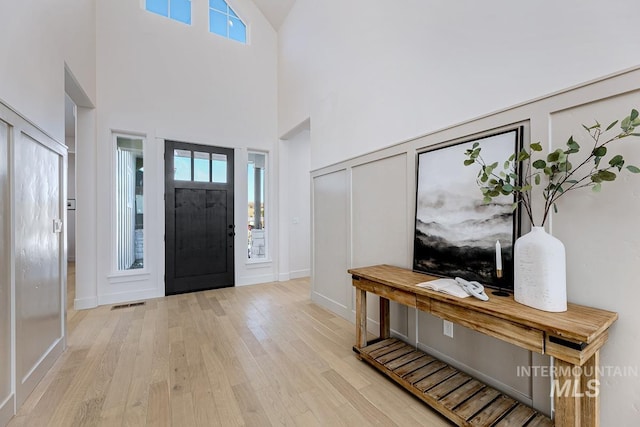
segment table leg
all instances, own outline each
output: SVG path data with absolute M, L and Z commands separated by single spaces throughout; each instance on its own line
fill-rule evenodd
M 364 348 L 367 344 L 367 312 L 366 295 L 366 291 L 355 287 L 356 297 L 356 348 Z
M 578 394 L 581 379 L 580 368 L 570 363 L 558 359 L 554 359 L 554 375 L 552 387 L 552 391 L 554 399 L 554 424 L 559 427 L 582 427 L 580 416 L 581 416 L 580 406 L 581 400 Z
M 599 427 L 599 358 L 599 351 L 596 351 L 592 357 L 581 367 L 570 363 L 555 359 L 555 376 L 553 386 L 555 410 L 555 425 L 561 427 L 567 426 L 576 427 Z
M 582 370 L 580 391 L 582 395 L 581 408 L 581 418 L 583 426 L 597 427 L 600 425 L 599 420 L 599 394 L 600 390 L 599 365 L 599 349 L 581 368 Z
M 390 303 L 387 298 L 379 297 L 380 309 L 380 315 L 379 319 L 380 329 L 380 333 L 379 335 L 381 339 L 385 339 L 390 338 Z

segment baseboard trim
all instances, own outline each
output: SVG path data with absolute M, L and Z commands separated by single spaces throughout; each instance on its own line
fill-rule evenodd
M 5 401 L 0 404 L 0 426 L 6 426 L 11 419 L 15 414 L 15 395 L 12 393 Z
M 285 281 L 302 278 L 309 277 L 310 277 L 310 269 L 305 269 L 301 270 L 294 270 L 287 273 L 280 273 L 278 276 L 278 280 L 281 281 Z
M 90 297 L 86 298 L 76 298 L 74 301 L 74 309 L 77 310 L 81 310 L 94 308 L 98 306 L 98 298 L 96 297 Z
M 306 277 L 310 277 L 311 273 L 310 269 L 304 269 L 302 270 L 296 270 L 292 271 L 289 273 L 290 277 L 290 279 L 296 279 Z
M 291 280 L 291 278 L 290 273 L 280 273 L 278 276 L 278 281 L 282 282 Z
M 342 317 L 348 320 L 351 310 L 347 307 L 315 291 L 312 291 L 311 298 L 313 302 Z
M 239 277 L 237 283 L 236 281 L 236 286 L 244 286 L 268 283 L 276 281 L 275 274 L 264 274 L 266 275 L 261 275 L 249 276 Z

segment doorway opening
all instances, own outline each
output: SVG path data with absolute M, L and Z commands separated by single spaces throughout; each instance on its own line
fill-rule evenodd
M 66 227 L 67 249 L 67 261 L 68 265 L 67 278 L 67 308 L 72 307 L 74 303 L 75 295 L 75 272 L 76 250 L 76 109 L 76 105 L 69 95 L 65 93 L 65 143 L 68 147 L 67 164 L 67 195 L 66 206 L 67 214 Z
M 73 277 L 68 286 L 74 287 L 66 308 L 79 309 L 97 307 L 97 251 L 95 242 L 97 241 L 96 206 L 96 156 L 95 107 L 69 67 L 65 63 L 64 70 L 64 81 L 65 101 L 65 134 L 73 134 L 73 149 L 69 149 L 73 156 L 68 156 L 67 168 L 73 167 L 73 181 L 67 176 L 69 188 L 73 184 L 73 192 L 67 196 L 67 222 L 71 213 L 74 224 L 74 238 L 67 241 L 69 245 L 73 242 L 74 247 L 73 260 L 75 265 L 72 273 Z M 65 226 L 67 233 L 69 227 Z M 66 145 L 71 143 L 69 139 Z

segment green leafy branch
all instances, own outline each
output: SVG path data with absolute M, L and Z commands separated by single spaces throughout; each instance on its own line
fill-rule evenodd
M 631 136 L 640 136 L 640 133 L 634 132 L 636 127 L 640 127 L 640 118 L 637 110 L 633 109 L 630 114 L 620 122 L 620 132 L 607 138 L 604 136 L 618 124 L 618 120 L 614 121 L 603 130 L 599 121 L 589 127 L 582 125 L 590 136 L 592 145 L 589 155 L 575 166 L 571 161 L 582 148 L 571 135 L 565 149 L 559 148 L 547 155 L 545 159 L 541 158 L 532 161 L 532 153 L 542 151 L 542 146 L 539 142 L 530 144 L 528 149 L 524 148 L 513 154 L 501 164 L 497 162 L 487 164 L 481 154 L 481 148 L 478 142 L 465 152 L 467 159 L 463 162 L 467 166 L 477 164 L 481 166 L 477 178 L 477 182 L 486 203 L 491 203 L 496 197 L 514 195 L 516 200 L 512 206 L 514 210 L 521 205 L 534 226 L 531 192 L 533 185 L 544 185 L 542 192 L 545 201 L 541 225 L 545 224 L 552 208 L 557 213 L 557 200 L 569 191 L 590 186 L 593 192 L 601 192 L 602 183 L 614 181 L 623 168 L 632 173 L 640 173 L 640 168 L 632 165 L 625 165 L 626 161 L 622 155 L 617 154 L 605 159 L 609 153 L 609 143 Z

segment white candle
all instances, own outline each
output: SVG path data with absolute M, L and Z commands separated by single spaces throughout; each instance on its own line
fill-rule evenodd
M 499 239 L 496 243 L 495 247 L 496 249 L 496 270 L 502 270 L 502 266 L 501 249 L 501 245 L 499 241 Z

